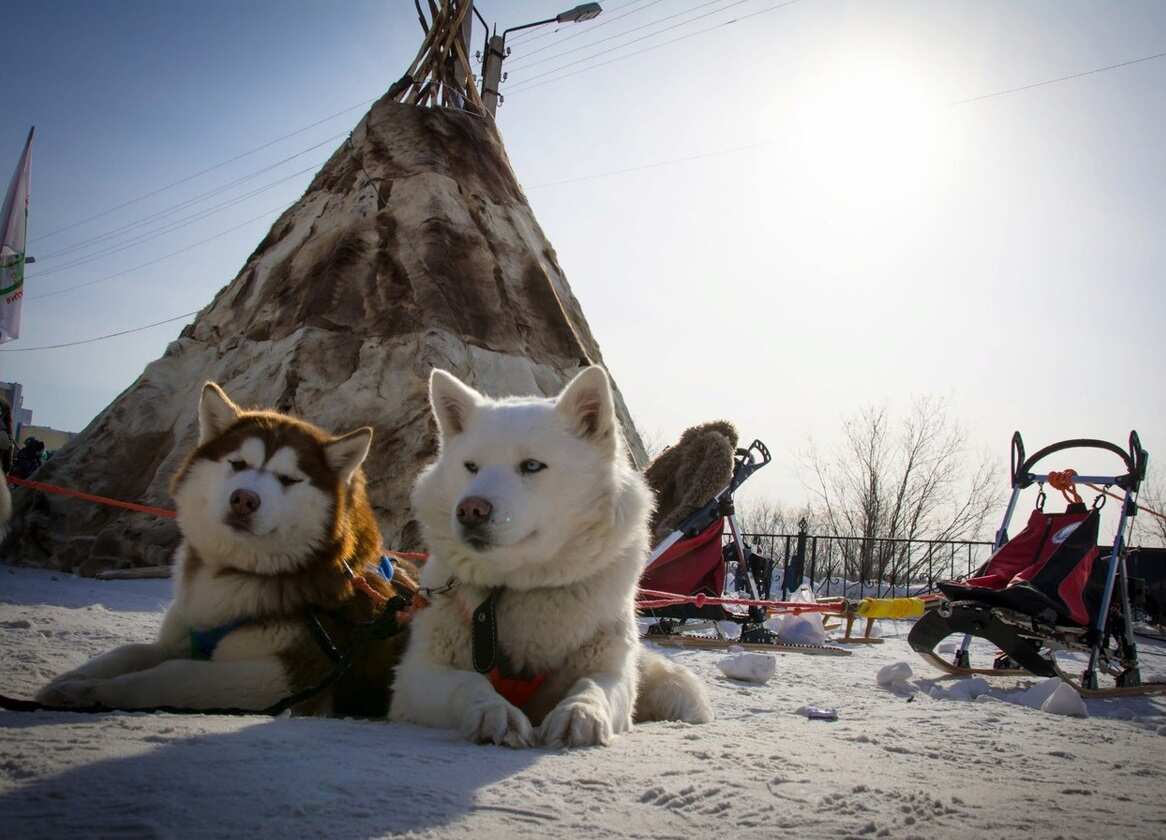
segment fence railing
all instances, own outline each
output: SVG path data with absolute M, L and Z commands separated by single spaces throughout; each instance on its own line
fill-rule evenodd
M 992 548 L 992 542 L 965 540 L 918 540 L 815 535 L 745 533 L 741 536 L 755 553 L 773 561 L 763 579 L 756 581 L 767 597 L 781 597 L 790 566 L 801 562 L 801 575 L 819 596 L 838 595 L 855 598 L 867 596 L 884 597 L 929 593 L 935 590 L 937 581 L 972 575 L 989 558 Z

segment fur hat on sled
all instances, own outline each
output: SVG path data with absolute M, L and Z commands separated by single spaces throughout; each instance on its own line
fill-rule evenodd
M 738 436 L 735 427 L 727 421 L 715 421 L 688 428 L 676 445 L 667 448 L 653 460 L 645 470 L 645 477 L 656 497 L 656 509 L 651 524 L 653 543 L 665 537 L 681 522 L 726 486 L 732 477 Z

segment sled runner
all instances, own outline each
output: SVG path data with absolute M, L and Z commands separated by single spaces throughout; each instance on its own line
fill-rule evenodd
M 1141 678 L 1127 574 L 1125 541 L 1130 520 L 1138 511 L 1136 499 L 1149 459 L 1135 431 L 1130 433 L 1128 450 L 1102 440 L 1076 439 L 1054 443 L 1027 457 L 1019 431 L 1011 441 L 1011 497 L 995 540 L 995 551 L 983 567 L 971 578 L 938 583 L 947 600 L 918 620 L 907 638 L 914 651 L 951 674 L 1059 676 L 1086 696 L 1118 696 L 1166 692 L 1166 683 L 1144 683 Z M 1116 475 L 1080 476 L 1073 471 L 1034 473 L 1037 463 L 1058 452 L 1080 448 L 1099 449 L 1120 457 L 1126 472 Z M 1123 491 L 1118 525 L 1111 549 L 1103 555 L 1098 546 L 1100 511 L 1111 486 Z M 1037 503 L 1024 529 L 1010 540 L 1007 531 L 1021 491 L 1035 484 L 1040 488 Z M 968 649 L 973 636 L 995 643 L 1001 652 L 990 667 L 972 667 Z M 1087 654 L 1088 665 L 1079 677 L 1069 674 L 1056 657 L 1061 650 Z M 1063 512 L 1045 512 L 1045 483 L 1062 492 L 1068 503 Z M 951 634 L 962 634 L 963 642 L 950 662 L 934 651 L 937 645 Z M 1088 509 L 1076 489 L 1080 484 L 1100 491 Z M 1114 679 L 1114 687 L 1102 687 L 1099 682 L 1099 670 Z

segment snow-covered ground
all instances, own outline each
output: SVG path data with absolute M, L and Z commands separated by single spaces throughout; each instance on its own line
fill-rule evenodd
M 138 714 L 86 715 L 0 712 L 0 837 L 378 837 L 383 835 L 679 838 L 728 837 L 1113 837 L 1166 837 L 1166 697 L 1089 701 L 1087 719 L 1049 714 L 1014 702 L 1034 680 L 996 680 L 990 693 L 969 701 L 975 685 L 954 685 L 908 651 L 905 625 L 885 625 L 885 644 L 855 648 L 850 658 L 779 653 L 776 674 L 766 685 L 728 680 L 716 666 L 724 652 L 668 651 L 708 680 L 719 719 L 710 725 L 648 724 L 603 749 L 518 751 L 463 743 L 453 733 L 368 721 Z M 46 679 L 116 644 L 149 639 L 158 625 L 170 586 L 164 581 L 104 582 L 0 566 L 0 692 L 27 697 Z M 915 676 L 886 689 L 875 682 L 881 667 L 900 661 L 909 662 Z M 1143 643 L 1146 675 L 1166 677 L 1166 647 Z M 836 722 L 809 720 L 798 711 L 808 706 L 837 708 Z

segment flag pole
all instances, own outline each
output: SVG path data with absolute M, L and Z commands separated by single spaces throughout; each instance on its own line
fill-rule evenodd
M 24 272 L 26 263 L 34 261 L 27 258 L 27 223 L 29 204 L 32 143 L 36 128 L 32 125 L 0 212 L 0 344 L 20 337 L 22 305 L 24 294 Z

